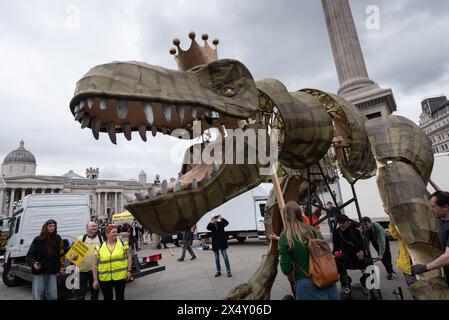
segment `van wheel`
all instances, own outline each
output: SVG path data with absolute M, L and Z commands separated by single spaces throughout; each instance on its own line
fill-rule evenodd
M 10 265 L 9 264 L 5 266 L 4 269 L 2 276 L 3 281 L 6 286 L 11 287 L 19 286 L 22 282 L 22 279 L 19 278 L 13 275 L 11 271 Z
M 246 239 L 246 237 L 237 237 L 238 242 L 243 243 Z

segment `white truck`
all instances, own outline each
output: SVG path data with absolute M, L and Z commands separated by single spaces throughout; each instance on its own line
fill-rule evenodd
M 236 239 L 240 242 L 244 242 L 249 237 L 256 237 L 260 239 L 266 239 L 264 220 L 263 214 L 268 195 L 272 187 L 272 183 L 263 183 L 258 186 L 236 197 L 207 213 L 197 222 L 197 232 L 200 239 L 209 237 L 209 230 L 206 228 L 212 217 L 216 215 L 220 215 L 226 219 L 230 224 L 224 229 L 229 238 Z
M 6 248 L 4 267 L 2 278 L 6 286 L 16 286 L 22 283 L 23 280 L 30 281 L 32 280 L 31 268 L 25 262 L 25 257 L 34 238 L 40 234 L 43 224 L 49 219 L 54 219 L 57 223 L 57 231 L 63 240 L 66 251 L 79 236 L 85 233 L 86 225 L 90 220 L 90 213 L 89 200 L 86 194 L 33 194 L 25 197 L 16 208 L 12 217 L 9 222 L 9 237 Z M 63 297 L 70 293 L 66 285 L 66 281 L 70 274 L 58 275 L 58 296 Z
M 86 232 L 86 225 L 91 219 L 88 195 L 82 194 L 62 193 L 60 194 L 34 194 L 26 196 L 16 208 L 13 215 L 9 221 L 9 237 L 6 248 L 4 267 L 2 278 L 6 286 L 10 287 L 19 285 L 24 281 L 32 281 L 31 269 L 25 262 L 26 255 L 34 238 L 40 234 L 43 224 L 49 219 L 54 219 L 57 223 L 57 231 L 63 240 L 66 252 L 75 240 Z M 66 274 L 58 274 L 58 298 L 71 298 L 79 287 L 76 267 L 70 264 L 66 258 Z M 137 254 L 133 254 L 133 277 L 138 278 L 151 273 L 165 270 L 165 266 L 159 266 L 158 261 L 162 256 L 158 254 L 147 257 L 137 257 Z
M 362 216 L 368 216 L 373 220 L 379 223 L 385 227 L 388 227 L 389 217 L 384 212 L 382 200 L 381 200 L 377 186 L 376 177 L 372 177 L 371 179 L 357 181 L 354 186 L 360 209 Z M 440 153 L 434 155 L 434 164 L 431 176 L 431 179 L 443 190 L 449 190 L 449 153 Z M 338 195 L 340 189 L 343 202 L 347 201 L 353 197 L 350 185 L 344 178 L 340 178 L 336 190 Z M 354 203 L 352 203 L 346 207 L 345 206 L 344 213 L 350 218 L 358 221 L 357 211 Z M 436 191 L 428 184 L 427 188 L 431 194 Z

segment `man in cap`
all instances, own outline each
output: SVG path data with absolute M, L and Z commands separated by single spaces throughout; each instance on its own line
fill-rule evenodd
M 357 223 L 349 218 L 345 215 L 339 215 L 336 217 L 337 227 L 332 236 L 333 242 L 333 251 L 338 270 L 340 277 L 342 292 L 342 297 L 345 299 L 351 299 L 351 284 L 352 280 L 348 275 L 347 270 L 361 270 L 363 271 L 360 282 L 365 289 L 366 276 L 368 276 L 364 271 L 369 264 L 366 254 L 362 236 L 360 232 L 357 228 Z

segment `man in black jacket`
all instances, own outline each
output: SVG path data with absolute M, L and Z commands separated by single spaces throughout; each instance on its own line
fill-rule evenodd
M 227 276 L 230 277 L 232 276 L 231 271 L 229 260 L 226 250 L 228 248 L 227 241 L 227 236 L 225 233 L 224 228 L 230 223 L 225 219 L 220 216 L 222 215 L 216 215 L 211 218 L 211 222 L 207 226 L 207 230 L 211 231 L 212 243 L 212 250 L 214 251 L 216 267 L 217 271 L 215 277 L 221 276 L 221 269 L 219 252 L 221 252 L 226 266 L 227 272 Z
M 339 215 L 336 219 L 338 227 L 333 234 L 333 251 L 338 270 L 340 277 L 341 286 L 344 297 L 350 299 L 351 297 L 351 284 L 352 280 L 347 273 L 347 269 L 354 270 L 363 270 L 363 274 L 359 280 L 364 288 L 367 275 L 364 271 L 369 264 L 368 257 L 367 259 L 362 237 L 354 222 L 345 215 Z

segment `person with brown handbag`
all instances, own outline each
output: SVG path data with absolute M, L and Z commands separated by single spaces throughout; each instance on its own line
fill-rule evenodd
M 291 201 L 287 203 L 282 212 L 284 228 L 279 238 L 279 250 L 281 271 L 287 276 L 293 271 L 295 276 L 296 284 L 296 300 L 340 300 L 336 284 L 338 277 L 337 269 L 329 245 L 317 230 L 303 222 L 301 208 L 296 202 Z

